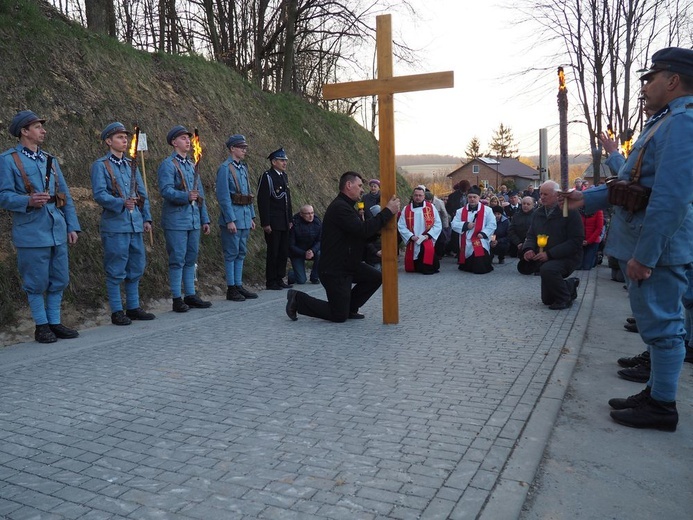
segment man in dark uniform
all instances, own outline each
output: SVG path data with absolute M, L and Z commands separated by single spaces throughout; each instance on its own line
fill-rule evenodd
M 259 215 L 267 246 L 266 263 L 266 288 L 272 290 L 279 290 L 292 287 L 283 280 L 286 274 L 286 265 L 288 257 L 289 239 L 289 231 L 293 214 L 286 170 L 288 159 L 283 147 L 268 155 L 272 167 L 263 173 L 259 181 L 257 198 Z
M 375 293 L 382 283 L 381 272 L 363 261 L 367 239 L 380 231 L 384 226 L 400 209 L 400 201 L 394 195 L 384 208 L 371 219 L 362 220 L 354 206 L 364 192 L 362 176 L 355 172 L 346 172 L 341 176 L 339 186 L 340 192 L 327 208 L 323 221 L 323 229 L 321 249 L 320 278 L 327 295 L 327 301 L 317 299 L 299 291 L 293 290 L 288 291 L 286 311 L 291 320 L 297 321 L 297 314 L 302 314 L 335 322 L 343 322 L 349 319 L 361 319 L 365 316 L 357 311 Z

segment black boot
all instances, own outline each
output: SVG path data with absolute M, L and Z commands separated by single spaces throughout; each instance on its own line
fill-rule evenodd
M 241 294 L 238 290 L 236 286 L 227 286 L 226 300 L 233 301 L 241 302 L 246 300 L 245 296 Z
M 180 297 L 178 297 L 173 299 L 172 311 L 182 313 L 187 311 L 189 310 L 189 306 L 185 303 L 184 303 L 182 298 Z
M 568 282 L 570 282 L 572 287 L 571 292 L 571 300 L 573 300 L 577 299 L 578 294 L 577 293 L 577 287 L 578 289 L 580 283 L 580 279 L 576 277 L 572 277 L 567 279 Z
M 126 310 L 126 316 L 132 320 L 136 320 L 147 321 L 155 319 L 155 315 L 151 313 L 146 312 L 140 307 Z
M 643 363 L 650 363 L 650 356 L 649 351 L 645 351 L 637 356 L 631 357 L 627 357 L 619 358 L 617 361 L 618 364 L 623 367 L 628 368 L 634 367 Z
M 684 362 L 693 363 L 693 347 L 689 344 L 691 343 L 687 343 L 685 347 L 685 355 Z
M 57 338 L 62 339 L 70 339 L 77 338 L 79 335 L 78 331 L 67 327 L 60 323 L 56 324 L 49 324 L 50 330 L 54 333 Z
M 53 343 L 57 341 L 57 337 L 50 328 L 48 324 L 44 324 L 40 325 L 37 325 L 35 329 L 35 340 L 40 343 Z
M 241 285 L 237 285 L 236 287 L 237 291 L 247 299 L 254 299 L 259 298 L 257 294 L 246 289 Z
M 650 362 L 648 361 L 641 364 L 631 368 L 626 368 L 618 371 L 618 375 L 624 379 L 635 382 L 641 383 L 645 383 L 649 380 L 650 376 Z
M 637 407 L 620 410 L 615 410 L 610 412 L 611 417 L 618 423 L 629 427 L 654 429 L 672 432 L 676 430 L 678 419 L 678 415 L 675 401 L 670 402 L 658 401 L 649 396 L 641 402 Z
M 184 297 L 184 301 L 189 307 L 196 308 L 208 308 L 213 304 L 209 301 L 205 301 L 200 298 L 196 293 L 192 295 L 188 295 Z
M 120 326 L 126 326 L 131 324 L 132 322 L 130 318 L 126 316 L 124 312 L 121 309 L 120 311 L 114 312 L 111 317 L 112 324 Z
M 629 408 L 634 408 L 638 406 L 650 397 L 651 389 L 648 385 L 644 390 L 637 394 L 628 397 L 624 399 L 622 398 L 613 398 L 608 401 L 609 406 L 610 406 L 616 410 L 621 410 Z

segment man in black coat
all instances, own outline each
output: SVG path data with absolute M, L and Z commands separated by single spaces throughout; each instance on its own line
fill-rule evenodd
M 341 176 L 339 186 L 340 192 L 328 207 L 324 215 L 321 248 L 320 278 L 327 295 L 327 301 L 317 299 L 299 291 L 289 290 L 287 296 L 286 313 L 293 321 L 297 320 L 297 313 L 336 322 L 343 322 L 349 319 L 360 319 L 365 317 L 357 311 L 375 293 L 382 283 L 381 272 L 363 262 L 367 239 L 380 231 L 384 226 L 400 209 L 400 201 L 394 195 L 379 214 L 367 220 L 362 220 L 354 206 L 364 193 L 362 176 L 355 172 L 346 172 Z
M 581 216 L 577 210 L 570 210 L 567 217 L 563 217 L 562 207 L 558 203 L 559 185 L 554 181 L 549 180 L 540 185 L 540 199 L 543 205 L 535 211 L 523 248 L 522 259 L 538 268 L 541 278 L 541 301 L 552 310 L 561 310 L 570 307 L 577 294 L 578 278 L 567 278 L 582 262 L 582 243 L 585 236 Z M 540 250 L 537 241 L 538 235 L 546 235 L 549 242 Z
M 293 214 L 286 170 L 288 159 L 283 147 L 268 155 L 272 167 L 263 173 L 259 181 L 257 197 L 258 211 L 267 246 L 266 263 L 266 288 L 272 290 L 279 290 L 292 287 L 283 280 L 286 273 L 286 267 L 288 256 L 290 223 Z
M 530 226 L 533 214 L 535 210 L 535 202 L 532 197 L 528 196 L 522 198 L 521 207 L 521 211 L 514 214 L 511 219 L 508 232 L 510 247 L 509 254 L 513 257 L 520 257 L 525 239 Z

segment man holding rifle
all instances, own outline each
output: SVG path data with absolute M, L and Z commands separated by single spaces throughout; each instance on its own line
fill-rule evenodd
M 125 156 L 128 145 L 129 132 L 122 123 L 115 122 L 106 126 L 101 133 L 101 138 L 108 147 L 108 153 L 93 163 L 91 169 L 91 181 L 94 199 L 102 208 L 100 230 L 104 253 L 104 267 L 108 300 L 111 311 L 112 324 L 121 326 L 130 325 L 133 320 L 152 320 L 156 316 L 141 309 L 139 298 L 139 282 L 144 272 L 146 261 L 143 232 L 151 230 L 152 220 L 148 199 L 143 180 L 137 167 L 136 161 Z M 123 311 L 120 288 L 124 281 L 127 310 Z
M 36 325 L 35 340 L 41 343 L 52 343 L 58 340 L 78 337 L 78 332 L 61 324 L 61 306 L 63 291 L 69 283 L 68 246 L 76 243 L 81 230 L 71 196 L 57 160 L 41 149 L 46 133 L 42 123 L 46 122 L 29 109 L 17 113 L 12 120 L 9 128 L 11 135 L 19 139 L 19 144 L 0 155 L 0 208 L 11 211 L 13 220 L 12 239 L 17 251 L 17 261 L 23 289 L 27 294 L 31 313 Z

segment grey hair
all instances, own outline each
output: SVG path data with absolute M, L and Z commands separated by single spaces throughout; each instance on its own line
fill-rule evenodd
M 544 186 L 551 187 L 552 187 L 553 191 L 556 192 L 560 191 L 560 187 L 558 183 L 556 181 L 550 180 L 546 180 L 540 187 L 540 188 Z

